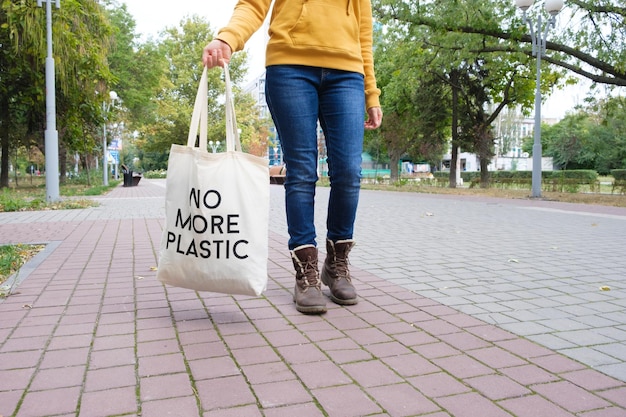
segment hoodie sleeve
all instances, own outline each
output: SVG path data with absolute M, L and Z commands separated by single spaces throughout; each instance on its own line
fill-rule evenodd
M 366 109 L 374 107 L 380 107 L 380 103 L 379 98 L 381 91 L 377 88 L 374 68 L 373 47 L 373 23 L 371 3 L 370 0 L 360 0 L 360 43 L 364 69 L 364 75 L 366 103 Z
M 234 10 L 230 20 L 226 27 L 220 29 L 216 38 L 225 42 L 230 46 L 233 52 L 240 51 L 244 49 L 246 43 L 250 38 L 262 25 L 269 10 L 272 0 L 239 0 Z

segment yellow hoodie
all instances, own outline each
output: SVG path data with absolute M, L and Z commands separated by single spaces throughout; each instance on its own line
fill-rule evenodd
M 269 40 L 266 52 L 266 66 L 285 64 L 292 65 L 302 65 L 351 71 L 363 74 L 365 83 L 366 108 L 380 106 L 379 98 L 380 92 L 376 85 L 373 57 L 372 24 L 372 13 L 370 0 L 274 0 L 269 29 Z M 272 0 L 239 0 L 230 21 L 226 27 L 219 30 L 217 38 L 227 43 L 234 52 L 242 50 L 248 40 L 261 26 L 272 4 Z

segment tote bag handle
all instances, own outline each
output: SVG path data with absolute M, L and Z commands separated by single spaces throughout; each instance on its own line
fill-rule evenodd
M 204 67 L 194 105 L 187 143 L 187 147 L 195 147 L 196 141 L 199 137 L 199 148 L 204 151 L 207 151 L 208 95 L 208 86 L 207 67 Z M 235 113 L 232 90 L 232 86 L 229 73 L 228 64 L 224 64 L 225 86 L 225 104 L 226 126 L 226 151 L 242 151 Z M 200 126 L 200 133 L 198 136 L 198 126 Z

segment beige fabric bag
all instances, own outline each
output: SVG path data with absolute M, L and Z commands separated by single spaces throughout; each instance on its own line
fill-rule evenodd
M 231 83 L 227 66 L 225 66 L 226 94 L 226 152 L 210 154 L 207 150 L 207 68 L 203 72 L 193 112 L 187 146 L 172 144 L 168 164 L 166 187 L 166 218 L 160 248 L 157 279 L 169 285 L 201 291 L 258 296 L 266 289 L 267 279 L 269 192 L 269 170 L 265 159 L 242 152 L 234 109 Z M 199 147 L 195 147 L 198 129 L 200 123 Z

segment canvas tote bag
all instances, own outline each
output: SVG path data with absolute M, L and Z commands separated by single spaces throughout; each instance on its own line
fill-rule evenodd
M 157 275 L 157 279 L 166 284 L 201 291 L 258 296 L 266 289 L 267 279 L 269 196 L 269 170 L 265 159 L 242 152 L 234 109 L 231 84 L 227 64 L 224 68 L 226 86 L 226 152 L 210 154 L 207 150 L 207 96 L 208 92 L 207 69 L 203 71 L 194 107 L 187 146 L 172 144 L 168 163 L 166 189 L 165 224 L 161 240 Z M 195 146 L 200 124 L 199 147 Z

